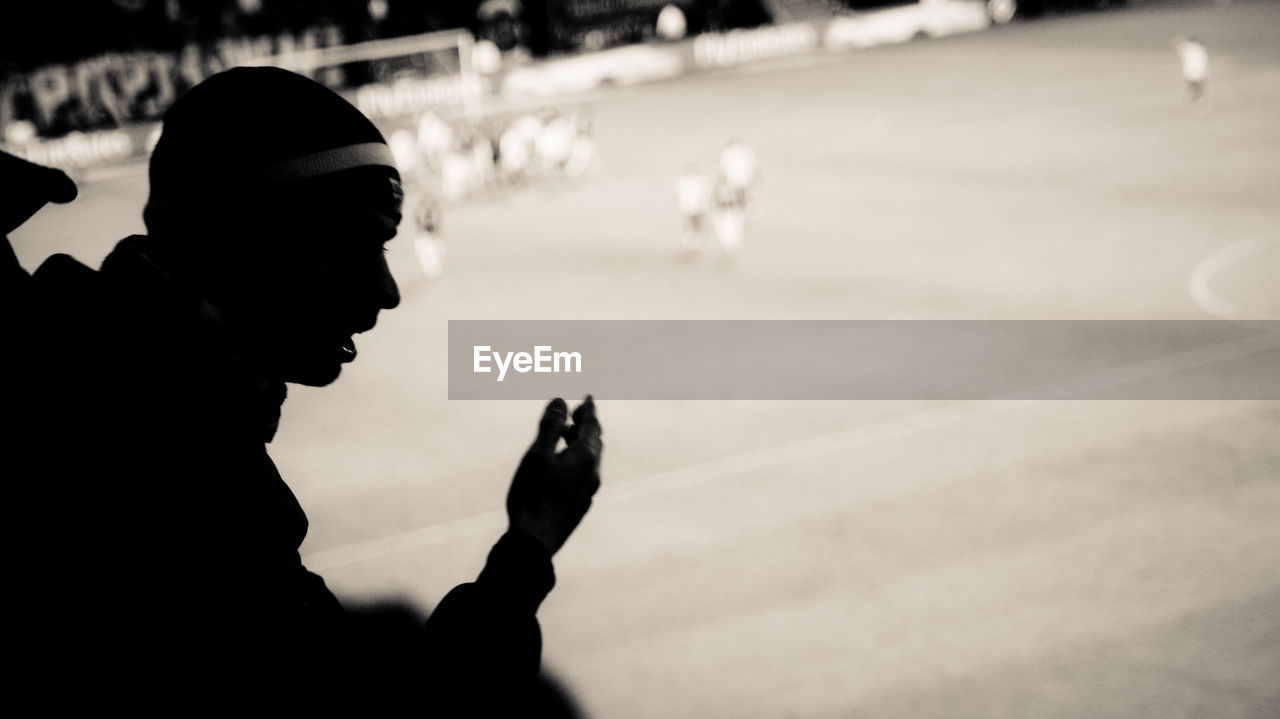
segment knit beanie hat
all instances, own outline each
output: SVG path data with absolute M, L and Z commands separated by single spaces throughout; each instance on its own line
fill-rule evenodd
M 300 182 L 360 168 L 382 172 L 393 182 L 381 181 L 386 193 L 398 192 L 399 178 L 390 150 L 378 129 L 353 105 L 333 91 L 301 75 L 271 67 L 235 68 L 212 76 L 188 91 L 170 107 L 164 118 L 162 134 L 152 154 L 149 167 L 150 193 L 143 217 L 149 229 L 195 226 L 245 202 L 260 206 Z

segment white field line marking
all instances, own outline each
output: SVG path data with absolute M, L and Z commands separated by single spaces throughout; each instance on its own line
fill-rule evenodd
M 405 531 L 372 540 L 364 541 L 304 555 L 304 564 L 312 571 L 321 571 L 333 568 L 367 561 L 436 544 L 490 532 L 500 532 L 506 528 L 507 518 L 504 511 L 493 511 Z
M 652 474 L 601 489 L 593 503 L 596 508 L 731 477 L 760 469 L 815 457 L 830 452 L 863 446 L 906 436 L 919 431 L 948 425 L 992 413 L 1032 404 L 1035 400 L 979 402 L 926 410 L 870 424 L 696 463 Z M 392 554 L 489 531 L 499 531 L 506 526 L 505 512 L 495 511 L 407 531 L 384 537 L 308 554 L 304 558 L 305 564 L 314 571 L 375 559 Z
M 86 183 L 98 183 L 121 179 L 126 179 L 146 176 L 148 167 L 147 159 L 134 159 L 121 164 L 87 168 L 76 178 Z
M 917 433 L 1048 402 L 1040 397 L 966 402 L 933 408 L 860 426 L 661 471 L 602 489 L 593 504 L 598 508 L 743 475 L 755 471 L 907 437 Z M 313 572 L 372 560 L 452 540 L 504 530 L 507 519 L 503 511 L 494 511 L 410 530 L 383 537 L 307 554 L 303 561 Z M 1273 332 L 1217 344 L 1108 370 L 1063 383 L 1045 385 L 1050 390 L 1067 386 L 1080 393 L 1154 377 L 1212 363 L 1229 360 L 1280 347 L 1280 333 Z
M 1280 238 L 1276 229 L 1249 237 L 1231 244 L 1215 252 L 1200 262 L 1194 269 L 1189 280 L 1190 292 L 1194 301 L 1203 309 L 1219 318 L 1233 320 L 1280 320 L 1280 317 L 1246 308 L 1218 297 L 1209 286 L 1211 280 L 1220 271 L 1252 256 L 1271 249 L 1280 250 Z

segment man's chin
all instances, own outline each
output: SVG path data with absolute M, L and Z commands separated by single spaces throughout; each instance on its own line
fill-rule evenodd
M 285 374 L 283 381 L 295 384 L 318 387 L 325 386 L 332 383 L 339 377 L 342 367 L 342 363 L 335 362 L 316 365 L 295 369 Z

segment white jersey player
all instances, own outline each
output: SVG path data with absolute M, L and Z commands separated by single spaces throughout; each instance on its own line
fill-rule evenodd
M 442 273 L 443 243 L 437 237 L 441 210 L 434 174 L 428 166 L 416 137 L 405 130 L 396 130 L 388 141 L 401 176 L 404 198 L 402 210 L 402 228 L 412 241 L 415 254 L 423 274 L 430 279 L 437 279 Z
M 745 234 L 746 212 L 749 190 L 757 178 L 759 169 L 756 155 L 740 138 L 733 138 L 727 143 L 720 156 L 719 174 L 714 191 L 715 214 L 713 223 L 717 237 L 727 254 L 734 254 L 742 246 Z
M 725 252 L 731 256 L 742 246 L 745 234 L 746 212 L 746 191 L 722 175 L 717 181 L 713 194 L 715 209 L 713 221 L 716 236 Z
M 542 127 L 542 122 L 532 115 L 526 115 L 511 122 L 499 138 L 499 161 L 504 178 L 511 182 L 520 183 L 526 178 L 534 158 L 534 143 Z
M 754 151 L 739 138 L 733 138 L 727 143 L 720 156 L 720 176 L 731 185 L 745 191 L 754 183 L 758 173 L 758 161 Z
M 445 153 L 441 161 L 440 172 L 441 191 L 446 202 L 455 203 L 463 199 L 471 192 L 475 182 L 475 165 L 471 153 L 451 150 Z
M 572 141 L 568 160 L 565 167 L 565 174 L 571 178 L 581 177 L 591 169 L 595 156 L 595 144 L 593 136 L 593 127 L 590 118 L 579 114 L 574 116 L 574 136 Z
M 1183 78 L 1186 83 L 1186 96 L 1189 102 L 1195 103 L 1203 98 L 1208 77 L 1208 53 L 1204 45 L 1194 35 L 1176 42 L 1177 51 L 1181 61 Z
M 535 139 L 535 147 L 539 162 L 544 171 L 554 176 L 563 175 L 570 159 L 577 128 L 572 120 L 562 115 L 557 115 L 546 123 L 540 130 Z
M 417 134 L 417 140 L 419 151 L 430 167 L 434 169 L 439 168 L 445 155 L 452 150 L 455 144 L 455 135 L 452 127 L 431 112 L 425 112 L 420 119 Z
M 700 172 L 695 165 L 689 164 L 675 183 L 676 202 L 683 220 L 683 230 L 682 239 L 685 250 L 695 251 L 701 248 L 707 233 L 707 216 L 710 210 L 711 196 L 711 186 L 706 176 Z

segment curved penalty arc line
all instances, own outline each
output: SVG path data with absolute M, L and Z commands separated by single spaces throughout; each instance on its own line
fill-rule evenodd
M 1222 319 L 1235 320 L 1280 320 L 1278 316 L 1239 305 L 1219 297 L 1210 287 L 1211 279 L 1221 271 L 1250 257 L 1272 249 L 1280 250 L 1280 230 L 1272 230 L 1240 240 L 1218 250 L 1201 261 L 1194 269 L 1189 279 L 1189 289 L 1193 299 L 1201 308 Z

